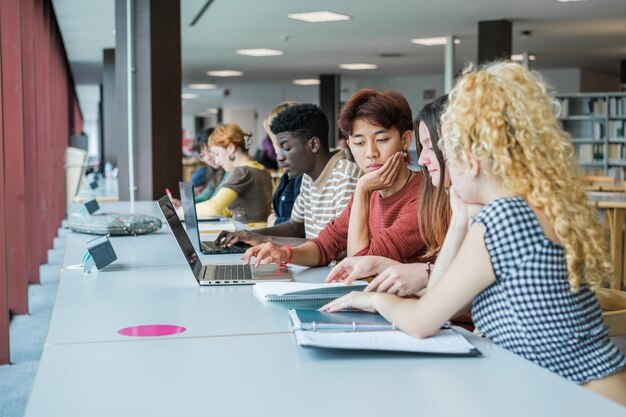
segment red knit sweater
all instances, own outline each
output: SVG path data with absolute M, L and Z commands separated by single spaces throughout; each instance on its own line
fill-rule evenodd
M 378 192 L 373 192 L 370 197 L 369 218 L 368 222 L 370 239 L 369 246 L 358 252 L 355 256 L 375 255 L 390 258 L 404 263 L 417 262 L 424 252 L 425 246 L 418 230 L 418 206 L 423 184 L 423 175 L 417 173 L 406 186 L 396 193 L 383 199 Z M 318 245 L 320 252 L 319 265 L 327 265 L 341 253 L 347 249 L 348 227 L 353 200 L 351 199 L 347 207 L 341 215 L 329 223 L 316 238 L 311 241 Z

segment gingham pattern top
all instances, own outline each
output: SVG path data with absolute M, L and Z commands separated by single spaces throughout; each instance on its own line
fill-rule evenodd
M 486 205 L 473 220 L 483 226 L 485 242 L 496 277 L 496 282 L 483 291 L 473 300 L 472 317 L 478 329 L 496 344 L 577 383 L 583 383 L 613 374 L 626 366 L 626 358 L 608 338 L 608 330 L 603 323 L 600 308 L 594 293 L 586 285 L 574 294 L 570 289 L 564 248 L 546 237 L 534 213 L 525 200 L 519 197 L 496 199 Z

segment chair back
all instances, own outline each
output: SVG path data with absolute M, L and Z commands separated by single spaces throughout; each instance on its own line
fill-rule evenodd
M 592 175 L 586 175 L 588 176 L 583 176 L 581 177 L 582 181 L 585 185 L 614 185 L 615 183 L 615 178 L 610 176 Z
M 609 337 L 626 335 L 626 292 L 607 288 L 599 288 L 596 292 L 602 311 L 602 315 L 604 323 L 609 329 Z

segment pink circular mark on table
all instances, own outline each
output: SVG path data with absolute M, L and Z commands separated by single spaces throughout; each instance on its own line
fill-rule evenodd
M 186 328 L 181 326 L 161 324 L 157 324 L 153 325 L 143 325 L 127 327 L 119 330 L 116 333 L 126 336 L 146 337 L 163 336 L 170 335 L 185 332 Z

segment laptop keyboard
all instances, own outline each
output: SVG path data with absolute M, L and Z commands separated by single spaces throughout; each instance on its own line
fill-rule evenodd
M 215 268 L 213 276 L 213 280 L 220 281 L 230 281 L 251 280 L 252 278 L 251 268 L 250 265 L 219 265 Z
M 218 254 L 239 253 L 244 253 L 250 246 L 242 243 L 238 243 L 230 247 L 223 247 L 218 244 L 214 242 L 208 241 L 203 241 L 202 244 L 204 253 Z

